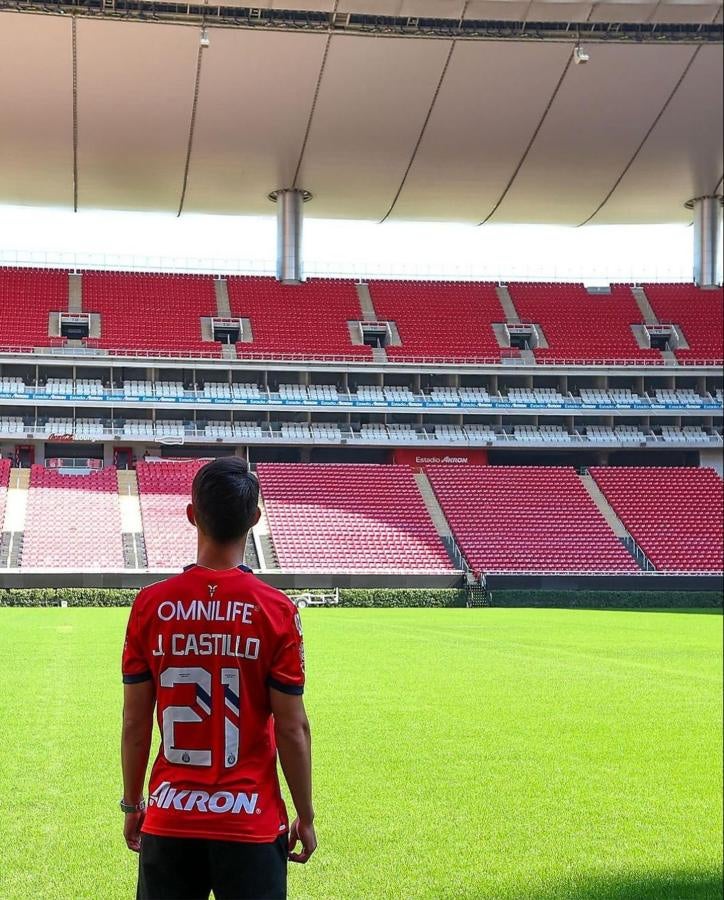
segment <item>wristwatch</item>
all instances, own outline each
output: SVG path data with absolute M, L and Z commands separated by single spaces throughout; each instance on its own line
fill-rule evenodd
M 129 804 L 122 798 L 119 803 L 121 811 L 125 814 L 129 814 L 143 812 L 146 808 L 146 801 L 142 798 L 138 804 Z

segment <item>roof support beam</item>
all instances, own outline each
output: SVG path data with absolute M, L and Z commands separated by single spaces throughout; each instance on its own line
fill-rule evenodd
M 436 86 L 431 101 L 409 161 L 391 204 L 378 224 L 384 223 L 392 213 L 406 182 L 425 134 L 446 75 L 456 46 L 456 42 L 454 39 L 451 43 Z M 460 16 L 460 22 L 464 17 L 470 0 L 465 0 Z
M 208 45 L 202 37 L 197 53 L 197 59 L 192 103 L 184 167 L 177 217 L 180 217 L 183 211 L 188 185 L 198 105 L 200 91 L 202 67 L 204 51 Z
M 73 154 L 73 207 L 74 213 L 78 211 L 79 172 L 78 165 L 78 64 L 77 41 L 77 17 L 73 16 L 71 23 L 72 65 L 72 132 Z
M 530 42 L 547 41 L 573 43 L 584 40 L 588 43 L 677 43 L 692 44 L 721 43 L 724 33 L 723 24 L 703 23 L 574 22 L 560 21 L 549 22 L 470 20 L 435 18 L 412 18 L 401 16 L 377 16 L 351 13 L 342 16 L 324 11 L 266 9 L 197 3 L 155 2 L 151 0 L 118 0 L 110 7 L 105 6 L 103 0 L 45 0 L 41 3 L 30 0 L 0 0 L 0 10 L 45 15 L 71 15 L 93 18 L 145 21 L 199 27 L 203 22 L 209 30 L 214 27 L 320 33 L 339 33 L 393 38 Z
M 649 138 L 654 131 L 688 74 L 701 48 L 697 47 L 692 54 L 670 94 L 643 136 L 638 146 L 610 189 L 592 213 L 583 221 L 579 223 L 579 227 L 589 224 L 598 214 L 609 201 L 640 154 Z

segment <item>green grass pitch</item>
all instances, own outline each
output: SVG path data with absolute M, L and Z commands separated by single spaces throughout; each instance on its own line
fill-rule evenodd
M 372 898 L 536 898 L 655 900 L 722 897 L 722 622 L 721 615 L 569 610 L 347 610 L 307 610 L 308 704 L 314 735 L 319 851 L 311 863 L 290 873 L 290 898 Z M 122 843 L 118 754 L 120 703 L 119 657 L 127 609 L 0 609 L 0 896 L 5 900 L 130 900 L 134 895 L 136 859 Z

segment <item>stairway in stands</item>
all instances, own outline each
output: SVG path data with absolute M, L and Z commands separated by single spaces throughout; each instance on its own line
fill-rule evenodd
M 650 304 L 644 289 L 639 286 L 633 286 L 632 292 L 642 317 L 642 321 L 648 325 L 658 325 L 659 321 L 653 309 Z
M 583 484 L 590 497 L 615 534 L 624 546 L 631 554 L 641 569 L 645 571 L 653 571 L 655 568 L 642 549 L 636 542 L 614 510 L 590 473 L 586 472 L 580 476 Z
M 5 490 L 4 503 L 4 520 L 2 520 L 2 511 L 0 507 L 0 517 L 2 528 L 0 543 L 0 568 L 18 568 L 21 560 L 28 495 L 30 469 L 11 469 L 9 473 L 8 486 Z
M 359 282 L 355 285 L 362 315 L 362 322 L 379 322 L 371 295 L 368 283 Z M 373 362 L 382 363 L 388 362 L 388 356 L 384 347 L 373 347 L 372 351 Z
M 414 476 L 428 512 L 437 532 L 446 548 L 451 562 L 456 569 L 470 571 L 466 561 L 456 542 L 449 524 L 445 516 L 444 512 L 424 471 L 418 471 Z
M 374 322 L 378 321 L 377 315 L 373 303 L 368 284 L 360 282 L 355 285 L 361 308 L 363 322 Z
M 221 318 L 227 319 L 232 318 L 232 314 L 229 299 L 227 280 L 219 277 L 214 279 L 214 286 L 217 310 L 217 315 Z M 221 347 L 222 358 L 229 359 L 237 359 L 237 354 L 236 344 L 222 344 Z
M 259 496 L 259 507 L 261 511 L 261 516 L 259 522 L 253 532 L 252 536 L 254 540 L 250 542 L 255 549 L 257 560 L 257 568 L 263 571 L 279 568 L 279 562 L 273 542 L 268 518 L 263 498 Z M 247 560 L 248 566 L 253 564 Z
M 119 470 L 117 474 L 121 518 L 124 561 L 125 568 L 134 569 L 142 569 L 148 566 L 139 498 L 137 477 L 134 470 Z
M 521 320 L 509 291 L 507 285 L 501 284 L 496 286 L 496 293 L 504 313 L 505 317 L 505 321 L 518 324 Z

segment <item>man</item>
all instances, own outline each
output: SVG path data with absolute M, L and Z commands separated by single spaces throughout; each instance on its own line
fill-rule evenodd
M 122 742 L 124 835 L 128 848 L 140 853 L 137 900 L 206 900 L 212 890 L 216 900 L 286 898 L 287 859 L 304 864 L 316 848 L 311 790 L 311 737 L 303 702 L 304 666 L 302 631 L 298 611 L 287 597 L 261 582 L 242 563 L 248 532 L 259 520 L 258 482 L 241 458 L 223 458 L 203 466 L 194 479 L 187 517 L 197 530 L 197 562 L 175 576 L 141 590 L 131 609 L 123 655 L 124 700 Z M 148 807 L 142 797 L 152 735 L 154 706 L 162 740 L 150 778 Z M 280 791 L 276 766 L 277 751 L 297 814 L 290 828 Z

